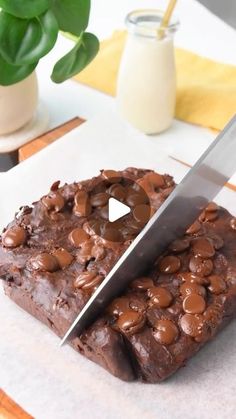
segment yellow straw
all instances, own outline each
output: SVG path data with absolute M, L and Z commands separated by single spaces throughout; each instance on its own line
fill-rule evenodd
M 177 0 L 170 0 L 167 8 L 164 14 L 163 18 L 161 22 L 160 27 L 157 32 L 158 38 L 163 38 L 165 28 L 169 26 L 168 25 L 170 21 L 172 14 L 177 2 Z

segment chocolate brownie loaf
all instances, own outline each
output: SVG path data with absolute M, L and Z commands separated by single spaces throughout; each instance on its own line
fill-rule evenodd
M 158 208 L 174 188 L 173 179 L 168 175 L 160 175 L 152 171 L 129 168 L 122 172 L 103 170 L 100 176 L 86 181 L 60 187 L 59 182 L 53 184 L 49 193 L 30 207 L 23 207 L 3 233 L 0 240 L 0 273 L 6 294 L 20 306 L 47 325 L 60 336 L 64 334 L 91 295 L 148 220 L 149 216 Z M 145 277 L 135 279 L 123 295 L 115 299 L 98 319 L 81 335 L 71 341 L 71 345 L 82 354 L 101 365 L 117 377 L 129 381 L 136 379 L 148 382 L 160 382 L 178 369 L 231 319 L 236 315 L 236 219 L 212 202 L 187 232 L 185 236 L 172 243 L 164 255 L 157 260 Z M 114 223 L 108 221 L 108 201 L 111 196 L 131 206 L 131 213 Z

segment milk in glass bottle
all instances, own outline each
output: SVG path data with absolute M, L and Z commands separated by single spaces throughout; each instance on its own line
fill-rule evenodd
M 176 76 L 173 41 L 173 36 L 178 28 L 178 21 L 173 21 L 165 28 L 160 28 L 160 24 L 164 13 L 153 10 L 142 10 L 132 12 L 127 16 L 126 21 L 128 29 L 128 35 L 125 48 L 121 62 L 118 79 L 117 92 L 118 107 L 123 115 L 134 127 L 147 134 L 154 134 L 159 133 L 167 129 L 170 125 L 174 116 L 176 97 Z

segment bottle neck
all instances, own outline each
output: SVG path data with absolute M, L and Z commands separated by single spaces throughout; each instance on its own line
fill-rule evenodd
M 163 12 L 156 10 L 149 9 L 145 10 L 140 10 L 134 11 L 127 15 L 126 20 L 126 24 L 129 34 L 151 39 L 163 39 L 167 37 L 173 37 L 179 26 L 179 22 L 175 19 L 172 20 L 169 25 L 165 28 L 161 28 L 161 24 L 163 16 Z

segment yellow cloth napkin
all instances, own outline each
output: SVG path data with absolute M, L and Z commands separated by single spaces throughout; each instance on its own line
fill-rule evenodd
M 192 123 L 219 130 L 223 128 L 231 117 L 236 113 L 236 66 L 219 63 L 182 49 L 176 48 L 177 84 L 176 118 Z M 110 39 L 102 41 L 99 53 L 93 62 L 81 73 L 75 77 L 76 80 L 108 94 L 115 95 L 116 91 L 116 83 L 119 65 L 126 38 L 126 31 L 116 31 Z

